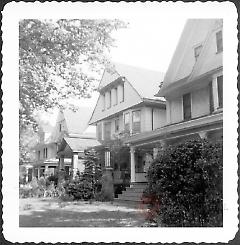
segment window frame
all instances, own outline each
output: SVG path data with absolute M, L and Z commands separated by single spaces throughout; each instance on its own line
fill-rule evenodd
M 199 57 L 202 50 L 202 46 L 203 48 L 202 44 L 200 44 L 194 47 L 194 55 L 196 62 L 198 58 Z M 199 53 L 197 53 L 197 50 L 199 50 Z
M 118 133 L 120 128 L 119 126 L 119 122 L 120 122 L 119 118 L 117 118 L 113 121 L 115 121 L 115 133 Z M 118 125 L 118 130 L 117 128 Z M 117 122 L 118 122 L 118 123 L 117 124 Z
M 223 108 L 223 75 L 219 75 L 221 76 L 217 76 L 217 88 L 218 104 L 218 109 Z M 220 79 L 221 77 L 221 81 Z M 220 90 L 221 88 L 221 92 Z
M 141 131 L 141 110 L 135 110 L 133 111 L 132 112 L 132 133 L 134 134 L 142 132 Z M 134 121 L 134 115 L 135 113 L 139 113 L 139 121 Z M 138 130 L 134 129 L 134 125 L 135 123 L 139 123 L 139 129 Z
M 223 34 L 222 30 L 218 30 L 218 32 L 217 30 L 215 34 L 216 42 L 216 53 L 220 53 L 223 52 L 223 37 L 222 33 Z M 219 37 L 218 34 L 221 33 L 221 34 Z M 219 41 L 221 41 L 220 43 L 219 45 Z
M 111 125 L 112 127 L 111 122 L 112 121 L 106 121 L 108 122 L 104 122 L 104 140 L 111 140 Z M 109 128 L 110 129 L 109 133 L 109 137 L 106 137 L 107 133 L 106 135 L 107 130 L 106 132 L 107 125 L 110 125 Z
M 130 112 L 128 112 L 124 114 L 124 130 L 129 131 L 130 131 Z M 128 123 L 126 124 L 126 117 L 127 115 L 128 117 Z M 126 126 L 127 125 L 128 125 L 128 129 L 126 129 Z
M 191 93 L 186 93 L 182 95 L 182 101 L 183 115 L 183 121 L 188 121 L 192 119 L 192 97 Z M 186 108 L 185 110 L 184 103 L 185 105 L 184 100 L 184 98 L 186 98 L 186 96 L 189 96 L 190 106 L 190 116 L 188 117 L 185 116 Z

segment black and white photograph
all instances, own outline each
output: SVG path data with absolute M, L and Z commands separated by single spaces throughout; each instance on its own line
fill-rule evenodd
M 238 229 L 237 158 L 237 98 L 238 94 L 237 85 L 237 10 L 231 2 L 181 3 L 152 2 L 120 3 L 55 3 L 28 3 L 20 2 L 7 4 L 3 11 L 3 64 L 2 68 L 3 82 L 3 232 L 6 240 L 13 242 L 206 242 L 227 242 L 234 238 Z

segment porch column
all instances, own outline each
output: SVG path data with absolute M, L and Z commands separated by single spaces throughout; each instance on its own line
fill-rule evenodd
M 156 148 L 153 148 L 153 159 L 157 159 L 156 158 L 158 154 L 158 148 L 154 147 Z
M 48 165 L 45 165 L 45 169 L 44 174 L 46 177 L 48 174 Z
M 77 153 L 73 153 L 72 160 L 72 167 L 73 175 L 73 179 L 75 179 L 77 174 L 78 168 L 78 154 Z
M 25 178 L 26 182 L 27 184 L 29 180 L 29 178 L 28 180 L 29 169 L 30 168 L 26 167 L 26 180 Z
M 40 177 L 40 167 L 37 168 L 38 172 L 38 180 Z
M 60 155 L 59 161 L 58 172 L 58 182 L 59 186 L 64 180 L 65 178 L 65 174 L 64 159 L 64 155 Z
M 131 169 L 131 183 L 135 183 L 136 182 L 135 175 L 135 149 L 134 147 L 130 147 L 130 153 Z

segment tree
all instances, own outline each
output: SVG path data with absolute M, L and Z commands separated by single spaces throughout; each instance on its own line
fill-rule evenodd
M 20 130 L 20 152 L 22 157 L 26 152 L 26 143 L 24 147 L 21 143 L 27 140 L 22 140 L 22 134 L 31 134 L 31 130 L 29 126 L 36 129 L 37 125 L 36 117 L 35 113 L 42 110 L 46 111 L 51 108 L 56 107 L 62 108 L 68 98 L 76 98 L 89 97 L 91 92 L 95 87 L 97 78 L 96 76 L 107 63 L 106 53 L 114 44 L 114 40 L 111 35 L 113 31 L 126 27 L 124 22 L 117 20 L 109 20 L 101 19 L 97 20 L 79 19 L 40 20 L 34 19 L 24 19 L 19 22 L 19 93 L 20 107 L 19 114 Z M 24 148 L 25 153 L 21 151 Z
M 74 19 L 68 20 L 64 19 L 56 20 L 48 20 L 27 19 L 19 21 L 19 66 L 20 110 L 19 114 L 20 118 L 20 129 L 26 127 L 26 125 L 34 123 L 34 111 L 43 109 L 46 110 L 55 106 L 62 106 L 62 101 L 70 97 L 80 98 L 88 96 L 91 91 L 96 80 L 94 76 L 101 68 L 107 62 L 106 55 L 110 48 L 114 43 L 114 39 L 110 36 L 114 30 L 125 27 L 124 22 L 117 20 L 103 20 Z

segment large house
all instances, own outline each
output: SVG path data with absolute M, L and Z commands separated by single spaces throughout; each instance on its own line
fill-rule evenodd
M 146 172 L 153 153 L 151 149 L 147 149 L 144 152 L 140 151 L 136 153 L 137 157 L 136 165 L 133 157 L 134 151 L 126 145 L 126 150 L 122 153 L 121 158 L 116 162 L 110 154 L 109 148 L 114 145 L 114 141 L 123 141 L 124 138 L 141 134 L 145 132 L 152 132 L 158 128 L 163 127 L 166 123 L 166 107 L 164 99 L 154 97 L 163 78 L 163 73 L 126 65 L 115 63 L 105 70 L 99 85 L 99 97 L 91 118 L 89 124 L 96 125 L 98 142 L 100 141 L 105 152 L 105 167 L 113 167 L 113 183 L 130 182 L 134 179 L 139 182 L 146 181 Z M 123 174 L 127 172 L 129 175 Z
M 40 141 L 35 148 L 36 156 L 36 162 L 34 168 L 34 173 L 35 177 L 48 176 L 55 173 L 60 169 L 64 170 L 66 175 L 70 176 L 76 174 L 77 171 L 83 171 L 84 167 L 83 163 L 80 156 L 84 151 L 88 147 L 94 146 L 99 144 L 96 140 L 96 130 L 94 126 L 89 126 L 88 122 L 91 115 L 91 109 L 82 107 L 75 111 L 68 109 L 59 111 L 56 122 L 54 128 L 48 137 L 44 137 L 44 132 L 40 132 Z
M 166 74 L 162 85 L 156 96 L 163 96 L 166 100 L 166 125 L 153 131 L 131 136 L 124 142 L 136 150 L 140 147 L 158 144 L 163 148 L 167 145 L 172 144 L 188 139 L 207 138 L 210 140 L 221 140 L 223 136 L 223 64 L 222 60 L 223 50 L 223 38 L 222 40 L 223 22 L 219 19 L 190 19 L 186 24 Z M 130 181 L 137 181 L 135 178 Z

